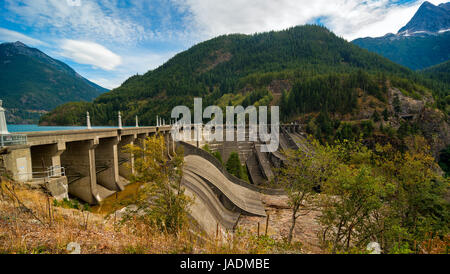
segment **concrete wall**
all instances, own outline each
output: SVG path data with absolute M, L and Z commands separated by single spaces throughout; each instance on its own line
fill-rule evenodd
M 5 169 L 13 174 L 13 179 L 18 182 L 27 182 L 32 180 L 32 176 L 31 174 L 32 170 L 31 155 L 30 148 L 27 146 L 18 146 L 12 147 L 7 148 L 7 152 L 4 156 L 3 154 Z
M 61 164 L 65 167 L 67 176 L 69 181 L 69 193 L 91 204 L 95 204 L 101 200 L 98 196 L 97 189 L 96 169 L 95 160 L 95 148 L 98 144 L 98 140 L 85 140 L 87 141 L 82 141 L 66 143 L 66 149 L 61 156 Z M 78 175 L 80 179 L 73 181 Z
M 110 190 L 116 191 L 120 191 L 124 189 L 124 186 L 120 184 L 119 176 L 118 159 L 118 145 L 119 141 L 118 137 L 114 137 L 108 138 L 99 139 L 99 145 L 95 149 L 95 158 L 97 177 L 97 183 L 101 185 Z
M 137 137 L 137 135 L 125 135 L 127 136 L 122 136 L 120 137 L 120 141 L 118 145 L 118 149 L 119 169 L 119 175 L 127 179 L 131 179 L 131 178 L 134 173 L 134 159 L 132 154 L 125 151 L 125 147 L 130 144 L 134 144 L 135 141 Z
M 197 147 L 202 148 L 207 144 L 213 153 L 214 152 L 219 151 L 225 164 L 233 152 L 238 152 L 241 162 L 241 163 L 245 163 L 248 159 L 254 153 L 253 148 L 255 142 L 247 141 L 237 142 L 237 130 L 234 131 L 234 141 L 227 141 L 226 134 L 226 129 L 223 129 L 223 141 L 219 142 L 215 141 L 208 141 L 208 137 L 204 131 L 202 131 L 203 137 L 201 141 L 197 142 L 195 139 L 195 131 L 193 128 L 191 131 L 191 139 L 189 140 L 186 139 L 185 142 Z M 245 133 L 245 140 L 249 140 L 248 127 Z

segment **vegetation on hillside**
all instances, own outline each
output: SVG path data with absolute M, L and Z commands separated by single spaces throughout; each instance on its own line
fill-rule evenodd
M 246 181 L 249 182 L 246 166 L 241 164 L 241 163 L 239 155 L 237 152 L 232 152 L 229 157 L 228 161 L 226 163 L 226 168 L 229 173 L 237 177 L 238 178 Z
M 396 78 L 428 87 L 439 99 L 449 92 L 439 85 L 433 85 L 434 81 L 411 71 L 384 58 L 360 48 L 338 37 L 324 27 L 307 25 L 291 28 L 284 31 L 263 33 L 252 35 L 224 35 L 199 44 L 177 55 L 162 66 L 143 75 L 135 75 L 124 82 L 122 86 L 98 97 L 93 103 L 75 107 L 71 104 L 65 105 L 42 118 L 41 123 L 84 125 L 85 112 L 90 111 L 94 124 L 105 125 L 116 125 L 116 111 L 122 111 L 124 119 L 131 124 L 137 114 L 143 124 L 154 125 L 157 114 L 168 120 L 173 107 L 179 105 L 192 106 L 194 96 L 202 97 L 204 105 L 218 104 L 222 106 L 239 103 L 244 105 L 277 103 L 276 99 L 283 91 L 291 92 L 291 87 L 296 83 L 295 93 L 300 101 L 295 101 L 297 108 L 303 108 L 306 112 L 306 106 L 311 104 L 313 109 L 322 108 L 330 108 L 326 111 L 348 111 L 345 107 L 355 108 L 353 97 L 355 89 L 362 88 L 380 98 L 385 96 L 383 78 L 388 80 Z M 322 96 L 332 96 L 327 102 L 320 107 L 316 99 Z M 337 94 L 332 93 L 331 89 L 339 89 Z M 338 103 L 332 100 L 337 99 Z
M 440 155 L 440 159 L 439 164 L 442 169 L 446 174 L 447 177 L 450 177 L 450 144 L 448 147 L 441 151 Z
M 427 68 L 422 71 L 428 78 L 435 79 L 435 80 L 443 82 L 450 85 L 450 61 L 448 61 L 441 64 Z
M 144 184 L 139 191 L 139 197 L 132 202 L 138 207 L 131 213 L 145 212 L 139 216 L 150 226 L 156 226 L 162 231 L 175 234 L 182 230 L 187 225 L 188 207 L 191 202 L 188 197 L 184 194 L 184 190 L 181 185 L 181 181 L 183 173 L 183 166 L 184 156 L 181 150 L 171 160 L 166 154 L 167 151 L 163 136 L 153 136 L 143 140 L 142 146 L 136 145 L 128 145 L 126 150 L 130 153 L 135 156 L 134 167 L 136 174 L 131 177 L 131 182 Z
M 321 189 L 314 204 L 320 208 L 321 214 L 319 221 L 322 227 L 320 234 L 323 248 L 327 248 L 333 253 L 347 253 L 364 252 L 369 242 L 378 242 L 384 253 L 422 253 L 430 248 L 431 241 L 441 242 L 441 252 L 448 253 L 450 202 L 444 199 L 450 185 L 449 180 L 441 176 L 437 165 L 423 137 L 410 138 L 412 150 L 403 153 L 395 149 L 390 145 L 378 145 L 373 149 L 369 149 L 360 142 L 348 141 L 339 142 L 334 145 L 321 145 L 316 141 L 312 141 L 315 153 L 291 152 L 286 154 L 288 165 L 281 169 L 280 182 L 291 181 L 283 184 L 289 193 L 295 194 L 289 196 L 292 205 L 303 206 L 302 199 L 309 197 L 314 189 Z M 293 222 L 294 227 L 297 216 L 294 209 Z
M 356 72 L 342 75 L 334 74 L 322 75 L 302 81 L 297 81 L 289 94 L 283 92 L 280 104 L 283 117 L 287 118 L 301 114 L 321 111 L 335 113 L 350 113 L 358 106 L 357 99 L 359 97 L 358 90 L 366 92 L 382 101 L 386 101 L 387 85 L 385 75 L 380 74 L 378 78 L 372 77 L 361 69 Z
M 203 147 L 204 150 L 211 154 L 222 164 L 224 164 L 221 153 L 219 152 L 221 151 L 217 151 L 213 152 L 210 148 L 208 144 L 205 144 Z
M 328 170 L 324 168 L 324 159 L 320 158 L 320 162 L 317 157 L 312 157 L 302 150 L 294 151 L 289 150 L 282 153 L 287 157 L 282 167 L 278 171 L 278 175 L 275 180 L 278 186 L 283 188 L 287 193 L 289 200 L 289 205 L 292 211 L 291 218 L 292 221 L 287 240 L 290 243 L 293 237 L 293 233 L 296 225 L 297 219 L 307 214 L 301 211 L 302 209 L 307 211 L 312 208 L 316 192 L 316 187 L 320 185 L 322 174 Z
M 149 225 L 145 218 L 139 218 L 135 216 L 129 216 L 129 218 L 120 218 L 114 214 L 108 215 L 102 215 L 71 208 L 53 206 L 50 198 L 40 190 L 30 189 L 21 184 L 14 183 L 3 177 L 0 186 L 0 254 L 67 254 L 73 251 L 66 249 L 70 243 L 80 244 L 80 254 L 216 254 L 255 254 L 278 253 L 297 253 L 301 251 L 298 245 L 290 245 L 281 240 L 276 240 L 269 236 L 257 235 L 247 230 L 237 229 L 233 237 L 226 238 L 221 235 L 211 238 L 201 233 L 195 235 L 187 224 L 175 234 L 162 231 L 156 225 Z

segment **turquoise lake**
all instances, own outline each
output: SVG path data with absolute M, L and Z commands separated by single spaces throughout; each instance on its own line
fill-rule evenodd
M 34 132 L 51 131 L 72 130 L 88 129 L 86 127 L 68 126 L 48 126 L 28 125 L 7 125 L 8 129 L 8 131 L 12 133 L 23 132 Z M 117 128 L 115 127 L 92 127 L 93 129 L 97 128 L 98 129 L 113 128 Z

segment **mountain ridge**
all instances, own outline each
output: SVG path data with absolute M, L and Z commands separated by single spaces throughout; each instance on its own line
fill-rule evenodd
M 2 84 L 0 87 L 0 98 L 4 99 L 4 104 L 7 109 L 7 119 L 9 123 L 34 123 L 38 121 L 41 114 L 46 112 L 61 104 L 72 101 L 90 101 L 108 90 L 84 78 L 69 66 L 61 61 L 52 58 L 38 49 L 30 47 L 19 41 L 13 43 L 0 43 L 0 80 Z
M 436 6 L 428 2 L 424 2 L 420 7 L 413 17 L 405 26 L 401 28 L 397 34 L 389 33 L 381 37 L 369 37 L 354 39 L 352 43 L 368 50 L 379 54 L 397 63 L 407 67 L 413 70 L 421 70 L 444 62 L 450 59 L 450 19 L 450 2 Z
M 376 129 L 384 141 L 389 140 L 401 147 L 403 136 L 425 132 L 432 145 L 434 153 L 450 143 L 446 118 L 450 110 L 446 86 L 393 62 L 386 58 L 361 48 L 339 37 L 324 27 L 311 25 L 293 27 L 283 31 L 260 33 L 252 35 L 223 35 L 198 44 L 178 54 L 161 66 L 142 75 L 132 76 L 119 87 L 98 97 L 93 103 L 69 103 L 58 107 L 40 120 L 41 125 L 86 125 L 85 113 L 89 111 L 92 125 L 111 126 L 117 125 L 117 112 L 121 110 L 123 125 L 134 125 L 137 115 L 141 125 L 155 125 L 156 115 L 170 122 L 173 107 L 182 105 L 192 109 L 194 97 L 203 98 L 203 106 L 218 105 L 224 113 L 226 106 L 280 106 L 281 122 L 299 122 L 306 131 L 322 141 L 345 138 L 350 139 L 362 135 L 374 141 L 373 133 Z M 413 117 L 406 122 L 402 117 Z M 433 140 L 430 136 L 439 136 Z
M 133 120 L 138 114 L 143 124 L 153 124 L 156 115 L 164 116 L 168 121 L 171 107 L 181 104 L 191 106 L 193 97 L 202 96 L 205 102 L 210 104 L 219 102 L 224 103 L 226 94 L 246 93 L 256 87 L 247 88 L 255 82 L 265 81 L 269 78 L 286 77 L 294 78 L 333 73 L 351 73 L 359 70 L 374 71 L 379 70 L 388 73 L 409 75 L 413 72 L 385 58 L 369 52 L 354 45 L 337 36 L 326 28 L 319 26 L 308 25 L 300 26 L 277 32 L 273 31 L 254 35 L 245 35 L 237 34 L 220 36 L 198 44 L 185 51 L 180 53 L 158 68 L 141 75 L 132 76 L 119 87 L 98 97 L 93 104 L 78 104 L 65 108 L 63 106 L 41 119 L 44 124 L 84 124 L 84 119 L 66 120 L 57 115 L 71 108 L 83 111 L 89 108 L 94 124 L 113 125 L 117 122 L 115 112 L 122 111 L 124 120 Z M 274 97 L 280 96 L 283 89 L 278 88 Z M 76 117 L 80 115 L 69 114 L 65 116 Z M 254 80 L 266 76 L 266 80 Z M 293 87 L 291 82 L 287 87 Z
M 438 33 L 441 31 L 450 31 L 450 2 L 441 4 L 436 6 L 426 1 L 420 7 L 413 17 L 404 27 L 399 30 L 398 34 L 405 35 L 412 33 Z

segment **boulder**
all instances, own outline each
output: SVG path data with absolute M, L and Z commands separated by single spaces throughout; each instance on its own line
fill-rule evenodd
M 45 183 L 45 187 L 50 194 L 56 199 L 59 200 L 68 199 L 68 184 L 67 177 L 61 177 L 59 178 L 53 178 L 48 181 Z

